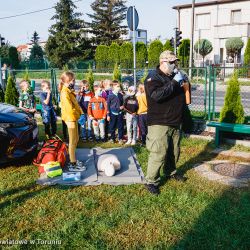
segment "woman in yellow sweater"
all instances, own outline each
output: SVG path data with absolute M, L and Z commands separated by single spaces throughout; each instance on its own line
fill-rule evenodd
M 83 112 L 82 111 L 76 99 L 76 96 L 74 91 L 75 79 L 74 73 L 69 71 L 65 71 L 61 76 L 61 81 L 59 87 L 60 91 L 61 111 L 61 115 L 62 119 L 66 124 L 68 129 L 69 141 L 69 154 L 70 162 L 68 167 L 70 171 L 77 171 L 81 169 L 83 165 L 80 161 L 76 160 L 76 156 L 75 153 L 79 138 L 78 129 L 78 120 Z
M 139 103 L 139 108 L 137 112 L 138 116 L 139 123 L 139 127 L 141 135 L 142 144 L 145 145 L 146 143 L 146 137 L 148 132 L 147 127 L 147 103 L 146 96 L 143 84 L 139 84 L 138 89 L 140 94 L 138 96 L 137 94 L 138 105 Z

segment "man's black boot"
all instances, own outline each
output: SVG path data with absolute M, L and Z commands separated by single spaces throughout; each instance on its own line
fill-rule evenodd
M 160 193 L 159 187 L 153 184 L 145 184 L 146 189 L 152 194 L 155 195 L 159 195 Z

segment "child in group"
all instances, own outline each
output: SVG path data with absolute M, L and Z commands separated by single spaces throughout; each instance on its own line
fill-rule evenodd
M 40 99 L 42 106 L 42 117 L 45 128 L 45 134 L 47 138 L 49 138 L 55 136 L 57 130 L 57 126 L 56 121 L 57 120 L 55 111 L 53 105 L 52 100 L 52 96 L 49 82 L 45 80 L 43 80 L 41 84 L 41 87 L 42 91 L 40 94 Z M 51 126 L 51 130 L 50 128 Z
M 36 108 L 35 97 L 33 93 L 33 91 L 31 91 L 29 83 L 25 80 L 22 80 L 20 83 L 21 92 L 19 98 L 19 108 L 32 115 L 33 117 L 35 113 L 36 112 Z
M 69 141 L 69 154 L 70 162 L 67 168 L 71 171 L 77 171 L 81 170 L 83 166 L 82 162 L 78 161 L 75 154 L 76 148 L 79 140 L 78 127 L 78 120 L 83 112 L 82 111 L 77 101 L 74 89 L 75 81 L 75 77 L 73 72 L 67 71 L 61 75 L 61 81 L 59 87 L 60 91 L 61 109 L 61 115 L 62 119 L 66 124 L 68 129 Z
M 90 118 L 92 121 L 94 133 L 96 141 L 98 141 L 101 139 L 102 142 L 106 141 L 105 140 L 105 121 L 107 113 L 107 105 L 105 100 L 102 96 L 102 93 L 101 88 L 95 86 L 95 95 L 94 97 L 90 99 L 88 107 L 88 114 Z
M 92 130 L 91 126 L 92 122 L 88 115 L 88 106 L 90 99 L 94 97 L 94 93 L 89 89 L 89 84 L 87 80 L 82 80 L 80 83 L 80 90 L 77 97 L 79 104 L 83 111 L 83 113 L 80 118 L 78 122 L 80 125 L 82 130 L 81 133 L 82 138 L 85 142 L 87 140 L 87 136 L 88 136 L 88 140 L 91 141 L 93 140 L 92 134 Z M 86 122 L 87 124 L 87 130 L 86 127 Z
M 140 83 L 139 85 L 139 89 L 140 95 L 137 96 L 138 104 L 139 104 L 139 108 L 137 114 L 138 112 L 138 122 L 141 135 L 141 140 L 143 145 L 146 145 L 146 137 L 148 132 L 147 125 L 147 101 L 144 86 L 144 84 Z
M 135 95 L 136 93 L 136 88 L 133 86 L 128 87 L 127 96 L 125 99 L 124 104 L 124 109 L 126 112 L 126 117 L 127 133 L 128 139 L 126 144 L 129 145 L 134 145 L 136 144 L 137 134 L 137 127 L 138 121 L 137 112 L 139 107 L 137 99 Z
M 123 97 L 121 93 L 120 92 L 121 90 L 120 85 L 117 81 L 113 81 L 114 86 L 112 92 L 108 97 L 107 102 L 108 112 L 107 116 L 107 120 L 109 123 L 110 138 L 110 142 L 114 143 L 115 141 L 115 133 L 117 127 L 118 129 L 118 136 L 119 144 L 123 144 L 123 131 L 124 127 L 123 120 L 123 108 L 124 110 L 123 101 Z

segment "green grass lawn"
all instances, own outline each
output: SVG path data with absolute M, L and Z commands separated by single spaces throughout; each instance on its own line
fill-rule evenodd
M 38 176 L 36 167 L 30 165 L 5 167 L 0 169 L 0 240 L 9 239 L 19 240 L 24 239 L 61 240 L 61 245 L 48 245 L 44 246 L 38 245 L 15 246 L 14 249 L 52 249 L 56 248 L 71 249 L 196 249 L 250 249 L 250 188 L 241 189 L 231 188 L 202 178 L 191 169 L 196 163 L 214 158 L 211 152 L 214 148 L 213 144 L 202 140 L 183 139 L 181 145 L 181 157 L 178 165 L 179 171 L 185 174 L 189 179 L 185 184 L 170 180 L 161 187 L 161 195 L 157 197 L 150 195 L 145 189 L 143 185 L 117 186 L 105 185 L 90 187 L 49 186 L 51 187 L 39 186 L 35 183 Z M 145 173 L 146 172 L 148 152 L 145 148 L 135 147 L 138 159 Z M 89 144 L 80 143 L 80 147 L 95 146 L 94 142 Z M 108 143 L 101 146 L 110 146 Z

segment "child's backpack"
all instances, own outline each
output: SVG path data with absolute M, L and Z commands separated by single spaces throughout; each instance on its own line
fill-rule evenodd
M 42 147 L 37 156 L 33 161 L 33 164 L 39 167 L 39 174 L 46 172 L 44 170 L 44 169 L 43 165 L 48 163 L 49 162 L 59 162 L 62 168 L 64 167 L 67 159 L 68 151 L 66 144 L 60 139 L 59 138 L 57 139 L 50 139 L 45 142 Z

